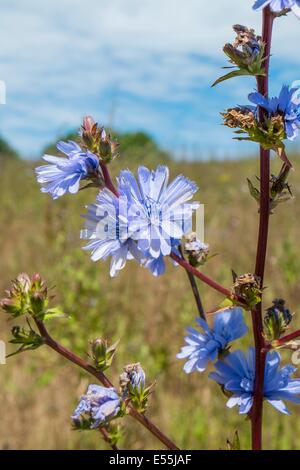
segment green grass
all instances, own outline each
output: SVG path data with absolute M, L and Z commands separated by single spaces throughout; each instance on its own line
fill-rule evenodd
M 40 272 L 51 286 L 55 286 L 56 301 L 70 315 L 69 319 L 55 320 L 48 326 L 52 334 L 65 345 L 85 357 L 90 340 L 102 336 L 114 341 L 120 338 L 119 352 L 109 374 L 115 384 L 124 364 L 140 361 L 147 373 L 149 381 L 156 380 L 157 384 L 150 401 L 149 416 L 181 447 L 191 449 L 224 449 L 227 438 L 232 438 L 235 429 L 239 430 L 242 448 L 247 450 L 250 441 L 249 422 L 236 411 L 225 408 L 225 398 L 215 384 L 204 374 L 184 375 L 181 362 L 174 358 L 183 343 L 184 328 L 192 323 L 197 314 L 185 272 L 169 263 L 167 274 L 159 279 L 153 278 L 149 272 L 131 263 L 113 280 L 109 278 L 107 262 L 92 263 L 87 253 L 82 252 L 79 231 L 83 224 L 80 216 L 84 211 L 84 205 L 95 200 L 95 190 L 87 190 L 74 197 L 68 196 L 54 202 L 46 195 L 41 194 L 34 178 L 31 166 L 17 160 L 3 160 L 1 164 L 0 185 L 1 189 L 0 236 L 1 255 L 0 274 L 0 287 L 2 292 L 19 271 Z M 45 347 L 9 359 L 6 366 L 0 366 L 0 409 L 1 413 L 0 448 L 37 449 L 98 449 L 106 447 L 96 432 L 75 432 L 71 430 L 69 417 L 79 397 L 93 379 Z M 197 199 L 205 204 L 206 228 L 206 242 L 210 243 L 212 253 L 219 253 L 205 267 L 205 272 L 227 286 L 231 285 L 231 267 L 239 274 L 253 271 L 256 246 L 258 217 L 256 203 L 249 197 L 246 179 L 258 173 L 257 159 L 250 159 L 241 162 L 171 163 L 172 176 L 182 172 L 196 181 L 200 188 Z M 299 236 L 300 217 L 298 173 L 292 172 L 291 179 L 295 200 L 279 207 L 271 218 L 266 280 L 265 307 L 277 296 L 284 297 L 292 311 L 299 312 L 300 306 L 299 273 L 300 269 Z M 285 417 L 265 405 L 264 442 L 266 449 L 298 449 L 300 442 L 300 409 L 292 405 L 293 416 Z M 159 443 L 144 429 L 129 417 L 123 420 L 124 434 L 121 447 L 126 449 L 159 448 Z M 222 298 L 206 286 L 199 284 L 205 307 L 212 310 Z M 1 339 L 8 340 L 11 325 L 5 314 L 0 314 Z M 126 160 L 111 164 L 113 173 L 117 174 L 122 166 L 134 168 L 129 156 Z M 238 347 L 246 347 L 252 339 L 250 334 Z M 300 322 L 296 314 L 294 324 L 300 326 Z M 279 169 L 279 162 L 275 160 L 272 164 Z M 296 170 L 300 163 L 294 158 Z

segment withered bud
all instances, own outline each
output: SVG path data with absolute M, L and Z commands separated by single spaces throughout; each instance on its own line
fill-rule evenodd
M 261 39 L 261 37 L 256 35 L 254 29 L 250 29 L 245 26 L 237 24 L 233 26 L 233 29 L 237 35 L 235 40 L 233 44 L 234 47 L 243 46 L 259 42 Z
M 192 232 L 186 236 L 186 242 L 184 245 L 184 251 L 188 256 L 190 264 L 195 267 L 198 266 L 203 265 L 206 261 L 209 254 L 209 245 L 202 242 L 197 238 L 197 234 L 194 232 Z
M 255 118 L 254 113 L 250 110 L 246 108 L 237 107 L 235 108 L 230 108 L 225 112 L 221 114 L 224 120 L 224 125 L 225 125 L 231 128 L 236 128 L 249 129 L 254 127 L 255 123 Z
M 247 304 L 251 307 L 255 306 L 256 304 L 260 302 L 261 298 L 261 289 L 260 284 L 261 282 L 259 277 L 251 273 L 247 273 L 240 276 L 236 277 L 233 287 L 236 295 L 244 299 Z

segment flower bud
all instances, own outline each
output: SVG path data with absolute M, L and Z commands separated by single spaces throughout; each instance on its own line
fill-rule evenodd
M 14 326 L 11 331 L 13 338 L 9 341 L 11 344 L 15 344 L 19 345 L 19 349 L 6 357 L 9 357 L 28 350 L 32 350 L 36 349 L 44 344 L 44 338 L 37 333 L 33 330 L 28 322 L 29 329 L 23 328 L 19 326 Z
M 100 140 L 101 128 L 98 127 L 98 125 L 91 116 L 87 116 L 83 118 L 83 123 L 81 127 L 81 139 L 84 146 L 88 148 L 91 152 L 95 152 L 97 149 Z
M 107 340 L 97 339 L 91 342 L 91 347 L 92 357 L 95 367 L 99 370 L 103 371 L 110 367 L 117 350 L 117 348 L 119 341 L 118 341 L 109 347 Z
M 48 289 L 46 283 L 39 274 L 35 274 L 31 279 L 31 288 L 29 292 L 30 296 L 31 306 L 32 311 L 34 315 L 39 316 L 44 313 L 48 305 Z
M 148 401 L 148 397 L 154 385 L 152 383 L 149 387 L 145 387 L 145 373 L 139 362 L 134 364 L 130 364 L 124 367 L 124 372 L 120 375 L 119 379 L 120 387 L 123 399 L 129 399 L 133 407 L 142 413 L 146 411 Z
M 17 317 L 27 313 L 29 306 L 29 291 L 31 283 L 29 276 L 25 273 L 20 273 L 16 279 L 12 281 L 12 287 L 4 293 L 8 296 L 1 300 L 0 304 L 4 311 L 10 314 L 14 317 Z
M 43 281 L 39 274 L 35 274 L 31 279 L 26 273 L 21 273 L 12 283 L 12 288 L 6 291 L 7 297 L 1 300 L 1 305 L 3 310 L 15 317 L 22 315 L 27 314 L 39 317 L 43 315 L 48 304 L 48 297 L 47 286 L 44 280 Z
M 135 364 L 130 364 L 125 367 L 124 366 L 124 371 L 120 376 L 120 386 L 122 391 L 127 393 L 128 388 L 136 389 L 136 388 L 140 389 L 144 387 L 145 385 L 145 374 L 140 364 L 141 363 L 133 363 Z
M 100 157 L 105 163 L 109 163 L 112 160 L 118 156 L 118 149 L 119 145 L 117 141 L 115 141 L 111 140 L 111 138 L 110 134 L 107 134 L 103 127 L 101 130 L 100 136 L 99 147 L 99 153 Z
M 266 332 L 265 333 L 266 338 L 270 341 L 278 340 L 285 332 L 289 325 L 292 320 L 293 315 L 291 313 L 289 309 L 285 307 L 285 302 L 282 298 L 273 300 L 273 305 L 266 310 L 266 314 L 264 318 L 264 323 Z

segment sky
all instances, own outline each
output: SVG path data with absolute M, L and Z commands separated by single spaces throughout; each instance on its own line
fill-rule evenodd
M 247 94 L 255 89 L 255 79 L 246 77 L 238 78 L 212 89 L 211 83 L 224 72 L 220 69 L 227 64 L 222 48 L 225 43 L 233 41 L 234 35 L 231 26 L 237 22 L 261 30 L 261 13 L 252 11 L 253 0 L 220 0 L 208 2 L 203 0 L 77 0 L 0 0 L 0 79 L 6 84 L 6 105 L 0 105 L 0 134 L 26 158 L 38 158 L 47 144 L 70 130 L 79 128 L 83 115 L 91 114 L 100 123 L 124 131 L 142 130 L 148 132 L 164 148 L 172 152 L 176 158 L 234 158 L 256 152 L 255 144 L 232 142 L 232 131 L 222 126 L 219 113 L 226 108 L 247 102 Z M 300 60 L 299 56 L 300 22 L 293 14 L 276 20 L 272 53 L 271 93 L 277 94 L 283 82 L 290 83 L 300 79 Z

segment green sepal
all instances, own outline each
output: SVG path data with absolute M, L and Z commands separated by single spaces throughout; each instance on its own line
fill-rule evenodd
M 44 338 L 34 331 L 31 326 L 27 319 L 27 323 L 29 327 L 28 329 L 18 326 L 14 326 L 11 331 L 13 338 L 8 342 L 12 344 L 16 344 L 20 345 L 18 350 L 6 356 L 8 358 L 25 351 L 37 349 L 44 344 Z

